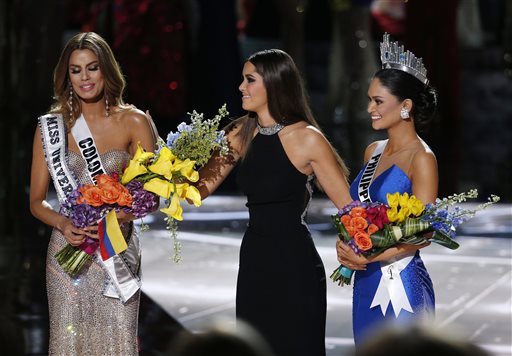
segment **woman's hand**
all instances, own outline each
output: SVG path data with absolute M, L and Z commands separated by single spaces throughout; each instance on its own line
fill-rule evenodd
M 96 240 L 99 239 L 98 229 L 98 225 L 96 224 L 94 225 L 88 226 L 84 228 L 84 230 L 86 234 L 86 236 Z
M 339 262 L 345 266 L 353 270 L 366 270 L 366 265 L 368 261 L 364 256 L 356 254 L 351 247 L 346 244 L 342 241 L 338 239 L 336 243 L 336 247 L 338 259 Z
M 61 225 L 56 227 L 62 232 L 64 237 L 69 244 L 73 246 L 78 246 L 83 243 L 87 232 L 74 226 L 70 219 L 65 219 Z
M 134 215 L 130 213 L 126 213 L 125 211 L 121 210 L 120 211 L 116 211 L 116 214 L 118 222 L 120 225 L 124 223 L 129 222 L 135 219 L 136 219 Z

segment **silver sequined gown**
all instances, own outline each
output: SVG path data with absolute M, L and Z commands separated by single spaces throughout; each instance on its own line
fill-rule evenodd
M 49 243 L 47 259 L 47 289 L 49 306 L 50 328 L 49 355 L 138 355 L 137 326 L 140 291 L 124 304 L 118 299 L 103 296 L 102 292 L 106 281 L 105 273 L 98 264 L 93 261 L 90 265 L 85 267 L 79 276 L 73 279 L 66 274 L 58 264 L 54 255 L 67 244 L 61 232 L 54 229 Z M 108 151 L 100 156 L 104 167 L 108 173 L 119 171 L 124 164 L 131 158 L 127 151 Z M 92 183 L 86 171 L 86 163 L 80 155 L 69 151 L 69 166 L 73 171 L 79 183 Z M 135 242 L 133 223 L 126 226 L 122 230 L 126 238 L 134 238 Z

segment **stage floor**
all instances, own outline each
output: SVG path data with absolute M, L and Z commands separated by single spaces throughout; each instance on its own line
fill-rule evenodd
M 244 197 L 232 196 L 215 196 L 207 199 L 200 209 L 185 207 L 184 220 L 179 226 L 179 240 L 182 245 L 182 260 L 178 265 L 171 260 L 172 243 L 163 223 L 161 213 L 151 215 L 152 221 L 148 221 L 151 228 L 141 235 L 142 251 L 143 291 L 186 328 L 192 331 L 203 331 L 219 321 L 235 324 L 235 293 L 240 243 L 248 217 Z M 500 204 L 480 213 L 472 220 L 460 227 L 458 240 L 461 246 L 458 250 L 453 251 L 434 244 L 422 250 L 422 257 L 432 277 L 436 294 L 436 316 L 435 327 L 477 343 L 494 355 L 512 355 L 512 206 Z M 327 355 L 344 355 L 353 349 L 351 310 L 352 286 L 340 287 L 328 279 L 328 301 L 326 337 Z M 308 219 L 315 243 L 324 263 L 327 277 L 338 264 L 334 247 L 336 237 L 328 216 L 336 211 L 329 201 L 314 197 L 310 206 Z

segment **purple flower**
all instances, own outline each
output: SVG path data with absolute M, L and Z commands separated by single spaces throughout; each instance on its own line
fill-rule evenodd
M 145 216 L 154 211 L 157 206 L 158 201 L 155 194 L 148 191 L 143 188 L 143 183 L 138 181 L 132 181 L 126 186 L 132 196 L 132 208 L 125 208 L 124 212 L 132 213 L 135 217 L 140 218 Z
M 355 207 L 361 207 L 365 208 L 369 205 L 366 203 L 362 202 L 355 200 L 354 200 L 339 210 L 338 215 L 341 216 L 347 214 Z
M 70 212 L 69 218 L 72 220 L 74 225 L 79 228 L 83 228 L 88 226 L 93 225 L 101 218 L 103 209 L 98 208 L 85 204 L 81 204 L 77 205 L 74 205 Z
M 357 254 L 361 254 L 363 251 L 360 250 L 357 245 L 355 241 L 355 239 L 351 238 L 347 244 L 348 246 L 352 248 L 353 251 Z

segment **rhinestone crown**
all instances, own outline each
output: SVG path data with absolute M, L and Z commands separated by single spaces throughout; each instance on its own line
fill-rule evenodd
M 422 58 L 418 58 L 410 51 L 404 51 L 404 45 L 399 45 L 398 41 L 390 42 L 388 33 L 383 34 L 383 42 L 380 43 L 380 47 L 382 68 L 387 69 L 397 69 L 412 75 L 423 83 L 428 85 L 427 71 L 424 66 Z

